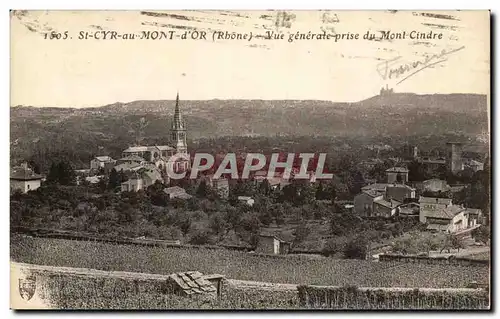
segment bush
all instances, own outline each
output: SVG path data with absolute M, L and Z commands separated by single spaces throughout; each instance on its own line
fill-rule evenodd
M 195 245 L 203 245 L 211 243 L 211 235 L 209 231 L 203 229 L 199 229 L 194 231 L 189 240 L 189 243 Z
M 346 245 L 345 241 L 343 241 L 339 239 L 329 239 L 325 244 L 322 249 L 322 255 L 328 257 L 337 253 L 343 252 Z
M 369 242 L 366 238 L 362 236 L 359 236 L 355 238 L 348 242 L 344 248 L 344 256 L 345 258 L 354 259 L 366 259 L 366 258 L 368 251 L 368 246 Z

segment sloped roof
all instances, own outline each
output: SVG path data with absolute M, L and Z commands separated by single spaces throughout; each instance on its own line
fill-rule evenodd
M 260 237 L 264 237 L 273 238 L 281 242 L 286 243 L 288 242 L 279 236 L 275 234 L 266 232 L 263 232 L 259 234 Z
M 464 207 L 457 205 L 451 205 L 449 207 L 437 210 L 431 211 L 429 211 L 425 213 L 425 217 L 443 219 L 452 219 L 458 214 L 464 211 L 465 209 Z
M 181 272 L 172 274 L 169 276 L 172 282 L 176 285 L 178 289 L 182 290 L 183 293 L 189 296 L 195 295 L 208 294 L 212 294 L 217 293 L 217 289 L 213 286 L 211 282 L 204 278 L 203 274 L 197 271 L 190 271 L 186 272 Z
M 403 188 L 407 189 L 411 191 L 416 191 L 416 188 L 410 186 L 405 184 L 389 184 L 388 183 L 387 188 Z
M 383 206 L 389 208 L 394 208 L 402 204 L 401 203 L 401 202 L 394 200 L 388 201 L 382 198 L 378 199 L 375 199 L 374 202 L 375 203 Z
M 192 198 L 193 196 L 187 193 L 177 193 L 179 194 L 175 194 L 174 198 L 184 199 L 187 200 Z
M 481 209 L 467 208 L 466 207 L 465 213 L 473 215 L 477 215 L 481 214 L 482 210 Z
M 20 168 L 15 168 L 12 170 L 10 175 L 10 179 L 15 180 L 21 180 L 25 181 L 30 180 L 37 180 L 42 179 L 42 176 L 33 172 L 31 169 L 27 168 L 19 167 Z
M 407 168 L 403 167 L 393 167 L 388 169 L 387 168 L 386 172 L 391 172 L 406 173 L 410 171 Z
M 94 158 L 101 162 L 113 161 L 113 159 L 109 156 L 98 156 Z
M 243 200 L 247 201 L 252 199 L 251 197 L 247 196 L 238 196 L 237 199 L 239 200 Z
M 162 151 L 165 150 L 174 150 L 176 149 L 172 147 L 167 145 L 157 145 L 159 146 L 155 146 L 160 150 Z
M 125 171 L 133 170 L 133 169 L 141 167 L 139 164 L 135 163 L 124 163 L 114 166 L 114 169 L 118 172 L 122 170 Z
M 368 189 L 370 190 L 365 190 L 360 194 L 365 194 L 371 197 L 377 197 L 382 195 L 384 193 L 379 191 Z
M 451 205 L 452 201 L 452 199 L 446 198 L 442 198 L 428 197 L 420 196 L 419 201 L 419 203 L 435 204 L 446 205 Z
M 363 191 L 366 190 L 370 190 L 381 191 L 381 192 L 385 191 L 387 186 L 393 184 L 381 183 L 375 183 L 373 184 L 372 184 L 365 186 L 361 188 Z
M 124 152 L 126 153 L 131 152 L 144 152 L 148 150 L 148 146 L 132 146 L 134 147 L 130 147 L 123 151 Z
M 163 191 L 168 194 L 177 194 L 186 193 L 186 191 L 182 188 L 178 186 L 174 186 L 163 189 L 165 190 Z
M 130 155 L 132 156 L 127 156 L 120 159 L 120 161 L 136 161 L 141 162 L 145 161 L 145 159 L 137 155 Z

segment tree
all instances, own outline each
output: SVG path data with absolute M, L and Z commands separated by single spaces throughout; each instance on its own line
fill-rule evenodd
M 305 240 L 310 233 L 310 229 L 305 222 L 304 222 L 300 224 L 295 228 L 294 233 L 295 236 L 294 241 L 295 243 L 299 243 Z
M 211 229 L 215 235 L 219 236 L 219 240 L 221 240 L 224 235 L 226 234 L 228 226 L 228 224 L 226 221 L 226 217 L 224 213 L 222 212 L 216 212 L 210 216 L 209 224 Z
M 366 259 L 368 253 L 368 249 L 369 243 L 365 236 L 360 235 L 349 241 L 344 248 L 343 253 L 344 251 L 344 256 L 345 258 L 354 259 Z
M 452 249 L 457 249 L 459 253 L 461 247 L 462 248 L 466 248 L 464 240 L 461 236 L 459 236 L 452 234 L 448 234 L 444 240 L 442 248 L 440 252 L 441 254 L 443 250 L 447 250 L 449 254 L 451 248 Z
M 47 178 L 47 183 L 53 184 L 68 185 L 75 185 L 76 180 L 76 176 L 74 171 L 70 164 L 66 161 L 62 161 L 58 163 L 52 163 Z
M 265 179 L 260 183 L 259 188 L 259 190 L 260 194 L 265 195 L 269 195 L 271 190 L 269 182 L 267 179 Z
M 205 180 L 202 180 L 199 185 L 196 192 L 197 196 L 204 198 L 206 198 L 210 192 L 209 187 L 206 182 Z
M 479 242 L 486 244 L 490 241 L 490 228 L 486 226 L 480 226 L 480 227 L 473 230 L 471 234 L 474 239 Z
M 191 235 L 191 239 L 190 237 L 189 243 L 195 245 L 204 245 L 210 243 L 210 234 L 208 230 L 204 229 L 197 229 Z
M 120 178 L 117 171 L 116 171 L 114 167 L 110 172 L 109 177 L 108 184 L 110 189 L 114 190 L 115 189 L 121 185 Z

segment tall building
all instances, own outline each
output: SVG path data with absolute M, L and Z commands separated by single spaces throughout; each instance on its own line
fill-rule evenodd
M 117 160 L 114 167 L 118 171 L 125 171 L 134 172 L 148 166 L 148 169 L 153 170 L 153 167 L 149 164 L 154 164 L 156 168 L 164 177 L 166 182 L 168 182 L 167 169 L 169 166 L 174 172 L 186 171 L 189 166 L 189 155 L 187 151 L 186 132 L 186 126 L 180 110 L 179 101 L 179 93 L 177 93 L 173 119 L 171 125 L 169 141 L 171 145 L 136 145 L 128 148 L 122 152 L 122 158 Z M 175 162 L 168 161 L 176 154 L 185 154 L 187 158 L 176 158 Z
M 179 93 L 177 93 L 174 115 L 172 123 L 171 130 L 171 138 L 173 146 L 175 147 L 178 153 L 187 153 L 186 130 L 186 126 L 184 120 L 180 111 L 179 102 Z
M 448 168 L 452 173 L 456 173 L 463 170 L 462 149 L 463 144 L 462 143 L 454 142 L 449 142 L 447 143 L 448 149 L 447 160 Z

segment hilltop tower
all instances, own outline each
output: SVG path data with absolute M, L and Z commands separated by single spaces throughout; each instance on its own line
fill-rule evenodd
M 174 115 L 171 128 L 171 134 L 172 146 L 175 147 L 178 153 L 187 153 L 186 130 L 186 126 L 184 120 L 180 111 L 179 102 L 179 93 L 177 92 L 176 102 L 175 107 Z

